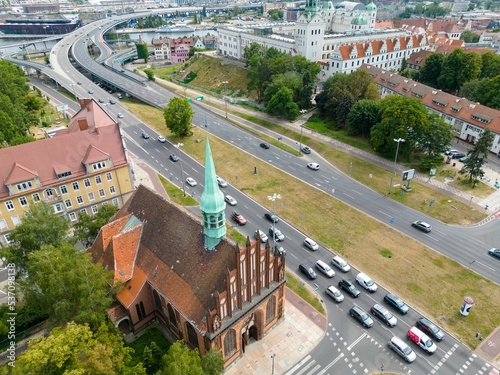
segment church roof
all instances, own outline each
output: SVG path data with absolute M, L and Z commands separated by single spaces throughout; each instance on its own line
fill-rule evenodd
M 205 166 L 204 187 L 202 195 L 201 194 L 200 207 L 201 211 L 207 213 L 214 213 L 223 212 L 225 208 L 224 195 L 220 190 L 218 184 L 213 160 L 208 137 L 206 139 Z
M 359 14 L 358 16 L 352 19 L 351 24 L 354 25 L 366 25 L 368 24 L 368 20 L 363 15 Z
M 366 10 L 371 11 L 375 11 L 377 10 L 377 6 L 372 2 L 374 1 L 370 2 L 367 6 L 366 4 Z

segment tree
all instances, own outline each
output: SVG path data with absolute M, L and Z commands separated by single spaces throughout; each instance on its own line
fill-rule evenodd
M 262 49 L 261 45 L 255 42 L 253 42 L 244 47 L 243 56 L 243 61 L 245 62 L 245 66 L 248 67 L 249 65 L 250 59 L 255 55 L 260 55 Z
M 465 43 L 476 43 L 479 41 L 480 37 L 480 35 L 476 34 L 469 30 L 463 30 L 461 34 L 460 39 L 464 40 Z
M 144 68 L 144 72 L 147 76 L 148 80 L 152 81 L 156 81 L 155 80 L 154 70 L 150 68 L 146 68 L 145 70 Z
M 65 219 L 55 214 L 52 206 L 44 202 L 38 202 L 35 204 L 31 204 L 29 209 L 25 214 L 22 221 L 10 234 L 10 238 L 12 242 L 11 247 L 3 248 L 0 252 L 1 257 L 6 259 L 7 263 L 15 263 L 19 272 L 23 273 L 27 266 L 28 262 L 28 256 L 36 251 L 40 250 L 45 245 L 50 245 L 56 247 L 60 246 L 66 242 L 70 242 L 69 233 L 69 222 Z
M 149 53 L 147 44 L 142 44 L 136 43 L 136 45 L 137 55 L 138 59 L 144 59 L 145 63 L 149 62 L 148 61 Z
M 299 113 L 299 109 L 297 105 L 293 100 L 293 94 L 292 90 L 286 87 L 281 87 L 277 93 L 270 99 L 266 107 L 267 111 L 271 114 L 283 116 L 291 120 L 296 118 Z
M 482 65 L 480 78 L 492 78 L 497 77 L 500 73 L 500 56 L 496 55 L 491 52 L 488 52 L 481 55 Z
M 76 240 L 81 242 L 87 248 L 93 243 L 99 232 L 102 227 L 107 224 L 116 212 L 118 208 L 115 205 L 105 204 L 98 207 L 97 213 L 91 216 L 84 212 L 79 213 L 79 221 L 74 226 L 74 236 Z
M 482 133 L 473 148 L 468 150 L 467 155 L 468 158 L 464 161 L 463 166 L 459 172 L 460 174 L 464 174 L 469 176 L 469 182 L 472 182 L 472 187 L 474 188 L 477 182 L 477 179 L 484 176 L 484 172 L 482 168 L 488 156 L 489 150 L 491 147 L 495 136 L 488 127 Z
M 175 97 L 170 99 L 168 104 L 163 110 L 163 114 L 167 128 L 174 134 L 180 137 L 185 137 L 190 134 L 191 122 L 194 112 L 188 100 L 184 98 Z
M 203 371 L 205 375 L 219 375 L 223 374 L 224 370 L 224 360 L 222 352 L 218 348 L 213 348 L 204 355 L 201 359 L 201 364 Z
M 456 49 L 449 55 L 445 59 L 441 70 L 441 74 L 438 79 L 438 86 L 452 93 L 456 94 L 460 88 L 464 83 L 478 78 L 480 74 L 482 62 L 480 56 L 476 53 L 472 52 L 467 54 L 461 49 Z
M 204 373 L 201 364 L 201 360 L 197 350 L 192 350 L 187 347 L 183 340 L 179 340 L 172 345 L 162 359 L 162 369 L 161 374 L 166 375 L 184 375 L 188 374 L 193 375 L 204 375 Z
M 113 292 L 112 283 L 112 274 L 101 266 L 93 263 L 89 253 L 80 251 L 67 243 L 58 247 L 46 246 L 30 255 L 27 267 L 28 272 L 26 277 L 19 280 L 21 290 L 27 304 L 38 309 L 49 316 L 49 321 L 54 325 L 64 324 L 69 321 L 73 321 L 77 323 L 88 324 L 92 329 L 96 329 L 106 318 L 105 311 L 111 305 Z
M 368 136 L 372 127 L 380 121 L 379 110 L 379 105 L 376 101 L 368 99 L 362 99 L 355 103 L 352 107 L 349 113 L 347 118 L 348 124 L 348 134 L 355 135 Z
M 64 328 L 54 328 L 48 337 L 41 336 L 30 341 L 27 350 L 18 357 L 12 370 L 12 375 L 23 375 L 27 374 L 36 375 L 91 374 L 108 375 L 147 375 L 141 363 L 135 366 L 131 366 L 131 353 L 133 349 L 125 347 L 124 342 L 120 335 L 112 328 L 103 323 L 95 333 L 86 325 L 79 325 L 71 322 Z
M 142 359 L 143 365 L 148 373 L 153 374 L 157 372 L 160 368 L 161 362 L 161 354 L 162 352 L 158 345 L 154 341 L 150 343 L 150 345 L 145 347 L 143 353 Z
M 434 87 L 438 88 L 438 79 L 441 74 L 441 72 L 445 58 L 445 56 L 439 53 L 434 53 L 426 58 L 424 65 L 420 71 L 419 75 L 420 81 L 424 84 Z

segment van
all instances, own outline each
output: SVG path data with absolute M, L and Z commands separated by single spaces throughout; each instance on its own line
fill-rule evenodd
M 334 277 L 335 275 L 335 273 L 328 264 L 321 260 L 318 260 L 316 263 L 316 268 L 320 271 L 326 276 L 330 278 Z
M 356 282 L 365 289 L 371 292 L 376 292 L 378 288 L 378 287 L 371 278 L 369 278 L 366 274 L 362 273 L 359 273 L 356 277 Z
M 409 363 L 413 362 L 416 358 L 416 354 L 415 353 L 408 344 L 407 344 L 401 339 L 395 336 L 391 338 L 391 339 L 388 343 L 389 348 L 390 348 L 405 360 L 405 361 Z
M 422 331 L 415 327 L 411 327 L 408 332 L 407 335 L 412 341 L 424 350 L 430 354 L 434 353 L 437 347 L 435 343 L 424 333 Z

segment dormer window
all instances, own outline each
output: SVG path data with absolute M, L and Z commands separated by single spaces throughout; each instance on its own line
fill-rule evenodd
M 106 163 L 105 161 L 101 161 L 101 162 L 96 163 L 92 166 L 94 171 L 95 171 L 106 168 Z
M 456 106 L 452 106 L 451 109 L 453 112 L 459 112 L 461 108 L 462 107 Z
M 27 181 L 27 182 L 20 183 L 16 185 L 17 189 L 18 193 L 19 192 L 31 189 L 33 188 L 33 186 L 31 181 Z
M 66 171 L 68 172 L 64 172 L 57 174 L 57 176 L 59 179 L 71 176 L 72 175 L 71 171 Z
M 491 118 L 488 117 L 483 115 L 478 114 L 474 114 L 470 116 L 473 118 L 471 119 L 473 119 L 480 122 L 487 124 L 491 122 Z
M 433 99 L 432 102 L 434 104 L 441 107 L 445 107 L 448 103 L 440 101 L 440 100 Z

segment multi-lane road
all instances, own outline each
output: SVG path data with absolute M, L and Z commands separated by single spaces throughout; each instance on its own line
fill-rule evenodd
M 484 232 L 492 232 L 499 226 L 496 220 L 478 228 L 459 228 L 444 224 L 383 196 L 349 178 L 333 166 L 321 161 L 321 171 L 311 171 L 305 167 L 307 162 L 320 160 L 320 156 L 315 153 L 301 158 L 276 148 L 265 150 L 259 147 L 259 140 L 252 134 L 234 126 L 222 117 L 198 105 L 193 122 L 219 138 L 264 161 L 272 160 L 272 165 L 340 200 L 382 222 L 391 223 L 395 228 L 468 267 L 472 263 L 475 271 L 496 282 L 500 283 L 499 264 L 492 261 L 486 254 L 487 249 L 496 245 L 493 238 L 484 236 Z M 392 335 L 404 337 L 407 330 L 421 315 L 412 309 L 406 317 L 395 314 L 400 320 L 395 328 L 388 328 L 376 319 L 373 328 L 364 329 L 348 315 L 349 308 L 355 303 L 367 311 L 375 303 L 381 303 L 386 291 L 381 288 L 374 294 L 361 293 L 360 297 L 354 301 L 348 295 L 342 303 L 336 304 L 324 294 L 325 287 L 332 283 L 336 284 L 340 278 L 338 274 L 331 280 L 319 275 L 315 282 L 305 281 L 312 285 L 316 284 L 328 310 L 328 333 L 314 351 L 288 373 L 296 375 L 305 374 L 362 373 L 379 370 L 383 364 L 385 371 L 395 371 L 418 374 L 486 374 L 491 366 L 449 335 L 438 346 L 438 351 L 429 357 L 413 346 L 418 358 L 412 365 L 406 365 L 387 348 L 387 342 Z M 60 83 L 79 96 L 88 96 L 88 90 L 94 91 L 93 97 L 109 100 L 111 96 L 99 88 L 76 70 L 67 58 L 70 50 L 75 60 L 97 76 L 106 77 L 125 92 L 159 107 L 164 106 L 174 94 L 160 86 L 149 82 L 141 84 L 96 62 L 88 56 L 85 40 L 91 38 L 99 44 L 102 40 L 98 27 L 106 28 L 106 20 L 78 31 L 62 40 L 51 55 L 51 64 L 60 76 Z M 182 164 L 171 162 L 167 155 L 180 152 L 172 144 L 158 142 L 154 130 L 147 130 L 151 137 L 147 141 L 140 136 L 145 126 L 122 106 L 118 104 L 106 108 L 113 117 L 124 112 L 124 118 L 120 119 L 127 142 L 127 148 L 168 179 L 180 186 L 186 177 L 193 177 L 199 184 L 193 188 L 186 185 L 188 192 L 196 198 L 200 196 L 203 189 L 203 166 L 182 152 Z M 313 264 L 317 259 L 330 260 L 332 253 L 322 247 L 316 252 L 311 252 L 301 245 L 305 235 L 296 230 L 293 225 L 280 221 L 277 227 L 287 236 L 284 245 L 287 251 L 287 267 L 296 271 L 300 262 Z M 243 213 L 248 221 L 247 225 L 240 228 L 244 234 L 252 236 L 256 229 L 266 230 L 270 224 L 262 217 L 266 209 L 230 185 L 222 190 L 238 200 L 237 209 Z M 415 231 L 409 224 L 415 219 L 422 219 L 431 223 L 434 229 L 429 235 Z M 353 281 L 357 271 L 353 269 L 345 276 Z M 227 216 L 230 223 L 232 207 L 227 207 Z M 113 52 L 106 45 L 107 55 Z M 293 145 L 294 141 L 283 139 Z

